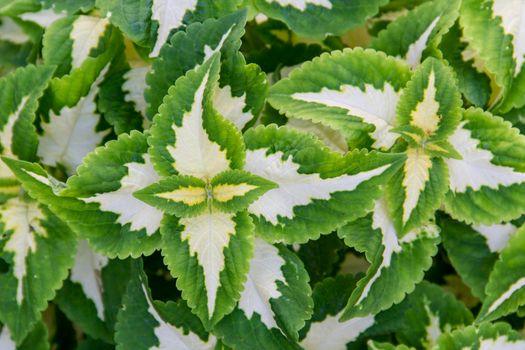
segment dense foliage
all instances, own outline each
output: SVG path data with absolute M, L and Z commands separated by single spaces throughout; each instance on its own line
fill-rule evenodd
M 0 0 L 0 349 L 239 350 L 333 350 L 360 349 L 525 350 L 525 29 L 525 0 L 103 0 Z

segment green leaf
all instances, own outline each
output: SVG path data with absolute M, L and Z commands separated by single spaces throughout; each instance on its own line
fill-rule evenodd
M 494 320 L 510 313 L 517 311 L 519 307 L 525 305 L 525 278 L 523 256 L 523 248 L 525 244 L 525 225 L 516 232 L 510 238 L 507 245 L 502 249 L 498 259 L 495 263 L 493 269 L 490 274 L 488 282 L 485 289 L 487 295 L 483 303 L 482 308 L 478 316 L 479 321 L 489 320 Z
M 289 117 L 307 120 L 324 125 L 338 131 L 344 136 L 351 147 L 371 145 L 376 148 L 390 148 L 399 136 L 391 131 L 395 125 L 396 108 L 402 89 L 410 77 L 410 69 L 404 62 L 376 51 L 356 48 L 324 54 L 292 72 L 289 77 L 278 82 L 270 88 L 269 102 L 282 113 Z M 367 68 L 374 66 L 373 71 Z
M 147 284 L 147 279 L 142 271 L 141 264 L 136 263 L 124 297 L 123 306 L 119 311 L 115 339 L 119 350 L 178 349 L 210 350 L 214 348 L 216 341 L 215 337 L 206 333 L 200 321 L 190 310 L 182 300 L 176 303 L 171 301 L 167 303 L 152 300 Z
M 346 349 L 347 345 L 356 341 L 361 334 L 374 325 L 375 319 L 373 315 L 365 317 L 357 317 L 341 322 L 340 317 L 345 304 L 355 285 L 355 281 L 351 275 L 339 275 L 334 278 L 330 277 L 317 284 L 313 292 L 314 304 L 314 312 L 310 324 L 301 332 L 303 336 L 300 342 L 301 347 L 305 350 L 316 350 L 324 348 L 329 349 Z
M 240 169 L 244 161 L 244 149 L 240 132 L 228 121 L 218 114 L 212 106 L 212 93 L 217 81 L 219 72 L 219 57 L 217 54 L 201 66 L 189 72 L 173 86 L 159 109 L 159 113 L 155 118 L 150 130 L 152 135 L 147 139 L 150 146 L 149 152 L 156 170 L 163 176 L 175 174 L 194 176 L 209 181 L 217 174 L 230 169 Z
M 343 0 L 255 0 L 254 4 L 257 9 L 268 16 L 285 22 L 293 31 L 302 36 L 311 37 L 321 39 L 328 35 L 341 35 L 347 31 L 364 23 L 368 18 L 373 16 L 379 12 L 379 7 L 387 3 L 387 0 L 358 0 L 350 2 Z
M 446 33 L 454 23 L 459 14 L 459 8 L 461 1 L 455 0 L 451 1 L 443 0 L 425 2 L 409 11 L 404 15 L 394 20 L 383 30 L 378 35 L 370 44 L 372 48 L 383 51 L 389 55 L 404 58 L 410 66 L 416 68 L 423 59 L 423 54 L 428 47 L 437 46 L 441 40 L 442 36 Z
M 44 7 L 49 8 L 54 8 L 58 11 L 64 11 L 69 14 L 73 14 L 79 12 L 79 11 L 84 12 L 88 12 L 94 8 L 95 4 L 95 0 L 41 0 Z
M 364 253 L 371 264 L 364 278 L 358 281 L 356 289 L 352 293 L 342 317 L 343 320 L 361 317 L 373 316 L 399 302 L 403 300 L 406 294 L 412 291 L 415 285 L 421 281 L 425 271 L 432 265 L 432 258 L 437 252 L 437 246 L 440 240 L 438 234 L 439 228 L 431 224 L 424 225 L 411 231 L 400 238 L 399 232 L 395 228 L 392 216 L 388 213 L 385 199 L 376 200 L 373 214 L 364 218 L 348 224 L 337 231 L 339 236 L 344 239 L 346 244 Z
M 441 233 L 443 240 L 444 247 L 452 264 L 462 279 L 471 289 L 473 294 L 482 300 L 485 298 L 485 288 L 492 270 L 500 252 L 506 247 L 511 236 L 517 231 L 517 227 L 510 223 L 490 225 L 491 226 L 479 225 L 469 226 L 465 224 L 449 219 L 440 220 Z
M 213 205 L 223 212 L 237 212 L 245 209 L 269 190 L 278 187 L 277 184 L 262 177 L 251 174 L 245 171 L 237 170 L 230 170 L 217 174 L 210 183 L 212 188 Z
M 185 31 L 178 32 L 173 36 L 168 44 L 164 46 L 158 59 L 153 62 L 152 69 L 146 78 L 149 87 L 145 93 L 148 104 L 147 114 L 150 119 L 155 115 L 169 89 L 179 77 L 183 76 L 186 72 L 206 63 L 214 54 L 220 51 L 222 59 L 226 61 L 231 57 L 236 55 L 240 45 L 240 40 L 246 20 L 246 11 L 240 11 L 218 19 L 210 19 L 200 23 L 189 25 Z M 181 52 L 186 53 L 181 56 Z
M 187 301 L 190 308 L 201 320 L 206 328 L 209 329 L 233 310 L 243 289 L 253 249 L 253 225 L 247 213 L 242 211 L 236 214 L 218 212 L 211 208 L 198 216 L 179 219 L 166 214 L 161 227 L 161 231 L 163 239 L 163 255 L 172 275 L 177 279 L 177 286 L 182 292 L 182 297 Z
M 8 327 L 4 325 L 1 329 L 0 334 L 0 345 L 2 345 L 2 350 L 49 350 L 50 346 L 48 340 L 48 334 L 47 329 L 43 322 L 39 321 L 24 340 L 17 346 L 14 341 L 10 338 L 11 336 Z
M 389 155 L 372 152 L 354 151 L 344 156 L 329 150 L 309 135 L 283 127 L 268 126 L 251 129 L 244 134 L 247 148 L 245 170 L 274 182 L 279 187 L 269 190 L 247 208 L 254 219 L 258 234 L 270 241 L 282 241 L 292 243 L 303 243 L 310 239 L 316 239 L 321 234 L 328 234 L 349 220 L 354 220 L 364 215 L 372 208 L 373 202 L 380 194 L 379 185 L 383 184 L 398 167 L 402 159 L 401 155 Z
M 297 339 L 297 331 L 304 326 L 304 321 L 310 317 L 313 305 L 311 298 L 311 290 L 308 284 L 308 276 L 301 262 L 296 256 L 283 246 L 274 246 L 256 237 L 254 248 L 254 254 L 250 263 L 250 269 L 237 309 L 227 316 L 215 327 L 214 332 L 222 339 L 224 343 L 234 348 L 273 349 L 298 349 L 293 343 L 293 339 Z M 287 339 L 283 334 L 287 335 L 292 339 Z M 238 329 L 242 324 L 243 330 Z M 246 335 L 239 338 L 239 334 Z
M 509 324 L 503 323 L 483 323 L 478 326 L 470 326 L 445 334 L 441 336 L 436 350 L 441 350 L 486 349 L 519 349 L 525 347 L 525 342 L 520 334 L 512 329 Z
M 381 343 L 371 340 L 367 343 L 367 345 L 369 350 L 413 350 L 416 348 L 408 347 L 405 344 L 395 345 L 388 343 Z
M 148 204 L 155 207 L 168 214 L 175 215 L 179 217 L 187 217 L 196 216 L 203 212 L 208 206 L 208 196 L 206 182 L 198 178 L 191 176 L 175 175 L 163 179 L 143 189 L 133 193 L 135 197 Z
M 512 220 L 521 216 L 525 209 L 525 136 L 521 135 L 517 129 L 513 129 L 510 124 L 501 119 L 479 109 L 471 108 L 463 113 L 463 120 L 460 125 L 448 140 L 464 159 L 445 159 L 448 168 L 450 180 L 450 190 L 446 197 L 445 204 L 446 211 L 454 218 L 469 223 L 489 225 Z
M 10 266 L 6 274 L 0 274 L 0 285 L 2 285 L 2 298 L 0 302 L 0 320 L 7 325 L 13 339 L 19 344 L 26 336 L 41 317 L 40 312 L 47 308 L 48 302 L 54 298 L 56 290 L 59 289 L 73 263 L 73 259 L 76 243 L 74 234 L 65 223 L 53 214 L 45 207 L 32 200 L 15 197 L 3 204 L 0 209 L 0 223 L 2 235 L 0 242 L 0 257 Z
M 48 84 L 53 72 L 53 67 L 28 65 L 30 66 L 18 69 L 12 73 L 0 79 L 0 143 L 2 147 L 1 155 L 31 161 L 35 159 L 38 142 L 36 130 L 33 124 L 39 100 Z M 1 160 L 0 162 L 0 192 L 3 200 L 18 194 L 19 189 L 16 180 L 11 172 Z
M 397 110 L 397 124 L 402 126 L 408 125 L 416 130 L 416 135 L 402 133 L 408 140 L 412 139 L 417 145 L 430 148 L 428 144 L 446 139 L 457 127 L 461 119 L 461 97 L 457 88 L 457 83 L 451 68 L 442 61 L 432 58 L 428 58 L 416 69 L 412 78 L 407 84 L 401 95 Z

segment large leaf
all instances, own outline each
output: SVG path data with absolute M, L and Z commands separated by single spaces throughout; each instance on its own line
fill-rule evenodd
M 328 234 L 348 221 L 357 219 L 372 209 L 373 201 L 378 198 L 381 192 L 379 188 L 399 166 L 403 158 L 399 155 L 390 155 L 356 150 L 345 155 L 330 151 L 326 147 L 309 135 L 283 127 L 268 126 L 251 129 L 244 134 L 247 148 L 245 170 L 274 182 L 278 187 L 271 189 L 250 205 L 248 209 L 254 219 L 258 234 L 270 241 L 282 241 L 292 243 L 302 243 L 310 239 L 318 238 L 320 234 Z
M 147 284 L 147 280 L 138 263 L 133 270 L 133 276 L 129 282 L 123 304 L 123 308 L 119 310 L 115 339 L 118 349 L 123 350 L 175 349 L 188 350 L 213 350 L 216 342 L 215 337 L 206 333 L 201 323 L 185 304 L 182 300 L 176 303 L 171 301 L 167 303 L 153 301 Z
M 250 218 L 246 212 L 232 213 L 224 213 L 210 208 L 199 216 L 179 219 L 166 215 L 163 221 L 161 229 L 163 240 L 163 253 L 166 262 L 173 276 L 177 278 L 177 285 L 188 305 L 201 320 L 206 328 L 210 328 L 233 310 L 244 287 L 253 249 L 253 225 Z
M 455 218 L 469 223 L 490 225 L 518 218 L 525 210 L 525 137 L 503 120 L 479 109 L 471 108 L 463 113 L 463 121 L 448 140 L 463 159 L 444 159 L 448 167 L 450 182 L 450 189 L 445 201 L 445 209 Z
M 47 341 L 48 335 L 47 329 L 43 322 L 38 322 L 25 339 L 17 346 L 15 342 L 11 339 L 11 335 L 7 326 L 2 326 L 0 332 L 0 348 L 3 350 L 49 350 L 50 346 L 48 340 Z
M 297 339 L 297 331 L 303 327 L 305 320 L 309 318 L 312 311 L 313 304 L 310 298 L 311 290 L 308 284 L 308 276 L 300 260 L 283 246 L 274 246 L 256 237 L 254 248 L 254 254 L 250 263 L 250 268 L 244 288 L 237 309 L 223 319 L 215 328 L 215 333 L 228 345 L 235 348 L 270 349 L 294 349 L 293 342 L 283 337 L 283 333 L 288 335 L 293 339 Z M 250 335 L 239 337 L 239 333 Z M 239 330 L 240 325 L 246 328 Z
M 150 119 L 157 113 L 158 108 L 161 104 L 164 96 L 168 93 L 168 89 L 174 84 L 176 80 L 190 70 L 210 59 L 214 53 L 221 52 L 224 61 L 236 55 L 240 45 L 240 40 L 246 20 L 246 14 L 243 10 L 218 19 L 210 19 L 202 23 L 195 23 L 189 26 L 186 30 L 176 33 L 171 39 L 169 44 L 164 47 L 159 58 L 155 60 L 147 77 L 148 88 L 145 93 L 148 104 L 147 114 Z M 181 56 L 181 52 L 186 53 Z
M 383 51 L 389 55 L 404 58 L 411 67 L 416 67 L 422 60 L 423 54 L 427 48 L 438 45 L 442 37 L 454 23 L 459 13 L 460 1 L 456 0 L 451 1 L 447 0 L 436 0 L 438 1 L 426 2 L 414 8 L 404 15 L 391 22 L 371 43 L 372 48 Z
M 517 350 L 525 347 L 525 342 L 520 334 L 511 328 L 509 324 L 503 323 L 483 323 L 478 327 L 474 326 L 470 326 L 442 335 L 439 340 L 436 350 L 452 350 L 475 349 L 482 350 L 486 349 Z
M 256 8 L 267 16 L 281 20 L 287 24 L 292 30 L 300 35 L 305 36 L 319 38 L 323 38 L 328 35 L 341 35 L 350 29 L 358 26 L 377 13 L 380 6 L 386 4 L 387 0 L 357 0 L 353 1 L 339 0 L 257 0 L 254 2 Z
M 410 77 L 410 69 L 404 62 L 375 51 L 356 48 L 324 54 L 292 72 L 289 78 L 280 81 L 271 87 L 269 101 L 276 109 L 290 117 L 303 119 L 322 124 L 338 131 L 346 138 L 350 146 L 356 146 L 372 144 L 376 148 L 390 148 L 399 136 L 391 131 L 395 124 L 396 110 L 401 91 Z M 371 65 L 375 70 L 370 70 Z
M 20 343 L 40 318 L 40 312 L 46 308 L 48 303 L 54 296 L 56 291 L 61 285 L 73 263 L 73 259 L 76 243 L 74 234 L 65 223 L 53 214 L 49 209 L 33 200 L 16 197 L 8 200 L 0 207 L 2 239 L 0 243 L 2 259 L 9 264 L 9 270 L 5 273 L 0 275 L 0 285 L 2 285 L 2 298 L 0 302 L 0 320 L 7 325 L 15 342 Z
M 35 117 L 35 112 L 38 107 L 38 100 L 47 86 L 53 72 L 53 67 L 40 66 L 36 67 L 31 65 L 24 68 L 20 68 L 14 72 L 0 79 L 0 143 L 2 147 L 1 155 L 31 161 L 35 159 L 38 140 L 35 128 L 33 124 Z M 16 180 L 11 172 L 1 160 L 0 163 L 0 201 L 17 194 L 19 190 Z
M 525 305 L 525 270 L 523 258 L 523 248 L 525 245 L 525 226 L 523 226 L 509 239 L 508 243 L 502 250 L 489 277 L 485 290 L 487 295 L 483 303 L 482 308 L 478 317 L 479 320 L 493 320 L 516 311 L 520 306 Z
M 432 265 L 432 256 L 437 253 L 437 246 L 440 240 L 438 236 L 439 229 L 431 224 L 425 225 L 411 231 L 400 238 L 399 232 L 395 228 L 394 222 L 387 209 L 384 198 L 375 202 L 374 210 L 372 215 L 348 224 L 338 231 L 340 237 L 344 238 L 346 244 L 364 253 L 371 264 L 365 276 L 359 281 L 349 300 L 343 315 L 343 319 L 374 315 L 401 301 L 423 278 L 424 272 Z

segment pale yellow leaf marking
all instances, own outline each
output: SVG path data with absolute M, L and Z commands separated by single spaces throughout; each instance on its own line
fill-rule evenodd
M 252 185 L 245 183 L 238 184 L 224 184 L 218 185 L 213 188 L 213 198 L 220 202 L 225 202 L 230 200 L 236 197 L 240 197 L 257 188 L 257 186 Z
M 159 193 L 155 196 L 165 199 L 176 202 L 184 203 L 185 204 L 191 206 L 197 205 L 202 203 L 206 200 L 207 196 L 205 188 L 201 187 L 191 186 L 187 187 L 182 187 L 169 192 Z
M 440 118 L 438 114 L 439 112 L 439 104 L 436 100 L 435 74 L 433 70 L 430 73 L 428 80 L 428 84 L 423 94 L 423 100 L 419 102 L 411 113 L 412 121 L 412 125 L 416 126 L 423 130 L 426 134 L 430 135 L 436 131 L 439 124 Z

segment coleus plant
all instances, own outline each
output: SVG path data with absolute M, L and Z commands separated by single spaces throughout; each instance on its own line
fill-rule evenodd
M 308 349 L 525 349 L 525 144 L 524 53 L 521 26 L 524 0 L 403 1 L 371 0 L 187 0 L 81 0 L 0 0 L 0 349 Z

